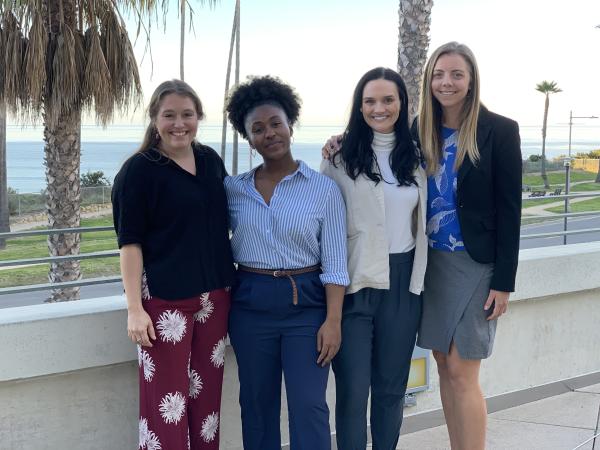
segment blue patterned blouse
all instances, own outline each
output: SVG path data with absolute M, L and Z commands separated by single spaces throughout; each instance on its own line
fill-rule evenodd
M 454 167 L 457 149 L 458 131 L 453 129 L 442 127 L 443 145 L 443 153 L 437 173 L 428 177 L 427 225 L 426 230 L 428 237 L 429 246 L 435 249 L 447 251 L 465 250 L 456 208 L 457 200 L 457 173 Z

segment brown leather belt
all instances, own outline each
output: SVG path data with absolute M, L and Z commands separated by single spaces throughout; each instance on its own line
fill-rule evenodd
M 296 305 L 298 304 L 298 298 L 297 287 L 293 276 L 311 272 L 320 271 L 320 266 L 316 265 L 308 267 L 296 269 L 286 270 L 277 270 L 254 268 L 238 264 L 238 270 L 244 271 L 246 272 L 267 275 L 277 278 L 287 277 L 290 281 L 292 286 L 293 292 L 293 304 Z

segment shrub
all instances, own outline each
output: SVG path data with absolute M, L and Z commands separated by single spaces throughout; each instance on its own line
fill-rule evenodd
M 110 181 L 104 175 L 103 171 L 89 171 L 86 173 L 81 175 L 80 179 L 81 187 L 90 187 L 107 186 L 111 185 Z

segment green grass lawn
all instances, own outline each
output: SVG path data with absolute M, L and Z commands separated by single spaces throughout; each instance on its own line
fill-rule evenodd
M 570 177 L 572 182 L 585 181 L 594 181 L 596 177 L 594 173 L 576 170 L 573 170 Z M 547 174 L 550 185 L 555 185 L 564 186 L 566 180 L 566 176 L 565 172 L 552 172 Z M 524 185 L 535 186 L 543 186 L 543 180 L 541 175 L 535 174 L 536 175 L 529 174 L 527 175 L 523 175 L 522 181 Z
M 586 183 L 578 184 L 574 186 L 571 187 L 571 192 L 583 192 L 596 191 L 600 191 L 600 183 L 590 182 L 591 183 Z
M 48 283 L 48 278 L 49 264 L 41 264 L 33 266 L 21 268 L 2 270 L 0 272 L 0 288 L 25 285 Z M 104 276 L 112 276 L 119 275 L 120 271 L 118 258 L 114 257 L 112 258 L 105 258 L 90 260 L 85 260 L 81 262 L 81 270 L 84 278 L 90 278 Z
M 600 198 L 592 198 L 592 199 L 570 204 L 571 212 L 587 212 L 600 211 Z M 546 210 L 548 211 L 558 213 L 564 212 L 564 206 L 560 206 L 558 207 L 553 207 Z
M 31 236 L 11 239 L 7 240 L 6 248 L 0 251 L 0 259 L 9 260 L 44 257 L 48 256 L 46 236 Z M 33 266 L 12 269 L 0 270 L 0 287 L 18 286 L 19 285 L 44 283 L 48 281 L 47 275 L 50 264 L 42 264 Z M 90 232 L 81 234 L 81 240 L 80 253 L 86 253 L 117 249 L 116 237 L 114 231 Z M 119 275 L 119 260 L 115 257 L 83 260 L 80 267 L 84 278 L 114 275 Z M 102 226 L 112 226 L 112 216 L 103 216 L 103 217 L 81 220 L 81 227 Z

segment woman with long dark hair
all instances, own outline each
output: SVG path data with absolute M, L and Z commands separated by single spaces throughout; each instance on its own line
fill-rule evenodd
M 223 182 L 226 172 L 222 161 L 215 151 L 195 140 L 199 120 L 203 117 L 202 105 L 196 93 L 184 81 L 172 80 L 158 85 L 147 108 L 150 122 L 139 150 L 125 162 L 116 177 L 112 193 L 114 223 L 121 253 L 120 260 L 128 312 L 127 330 L 129 336 L 138 346 L 140 395 L 139 444 L 141 449 L 198 450 L 219 450 L 219 418 L 230 295 L 228 288 L 234 281 L 234 269 L 227 229 L 227 203 Z
M 404 82 L 395 71 L 380 67 L 369 71 L 359 81 L 354 92 L 350 117 L 341 142 L 341 150 L 320 165 L 322 172 L 332 178 L 340 188 L 346 204 L 348 260 L 348 268 L 351 282 L 346 291 L 343 310 L 342 331 L 343 340 L 341 348 L 333 363 L 336 380 L 336 427 L 338 448 L 346 450 L 365 450 L 367 443 L 367 401 L 371 392 L 370 424 L 373 448 L 391 450 L 396 448 L 402 421 L 404 400 L 409 374 L 411 358 L 421 315 L 421 297 L 427 254 L 427 242 L 425 234 L 426 177 L 416 148 L 411 137 L 408 122 L 408 99 Z

